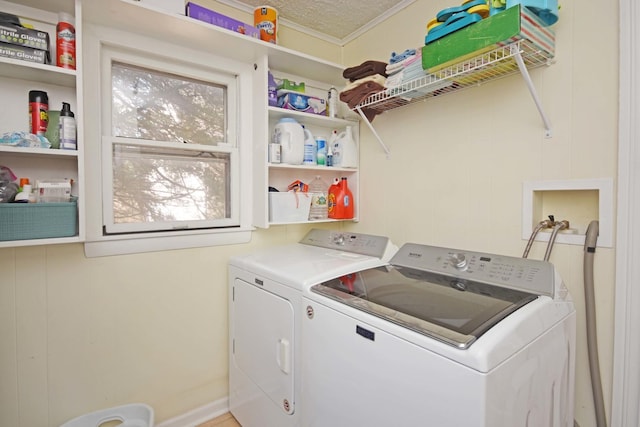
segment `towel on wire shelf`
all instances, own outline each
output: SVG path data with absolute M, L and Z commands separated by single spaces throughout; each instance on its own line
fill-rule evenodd
M 421 59 L 421 55 L 422 54 L 418 53 L 407 57 L 407 58 L 402 61 L 393 64 L 389 64 L 386 68 L 387 77 L 388 77 Z
M 376 93 L 383 91 L 385 89 L 384 82 L 385 84 L 384 77 L 380 76 L 378 78 L 371 76 L 366 78 L 360 79 L 350 84 L 341 91 L 339 95 L 341 101 L 347 103 L 351 109 L 355 109 L 363 100 Z M 366 118 L 371 122 L 376 115 L 380 112 L 366 107 L 362 107 L 361 109 Z
M 386 78 L 386 74 L 385 70 L 387 66 L 387 63 L 379 61 L 372 60 L 368 60 L 359 65 L 348 68 L 343 71 L 343 77 L 348 80 L 352 82 L 365 77 L 378 74 Z

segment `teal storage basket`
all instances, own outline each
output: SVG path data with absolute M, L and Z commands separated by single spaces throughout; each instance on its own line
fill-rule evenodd
M 50 203 L 0 203 L 0 241 L 5 241 L 69 237 L 77 235 L 77 198 L 73 198 L 70 202 Z

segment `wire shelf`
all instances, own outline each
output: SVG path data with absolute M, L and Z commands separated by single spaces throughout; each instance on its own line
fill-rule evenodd
M 530 69 L 550 64 L 553 58 L 552 54 L 538 48 L 527 40 L 519 40 L 453 65 L 444 68 L 421 77 L 371 95 L 358 104 L 353 110 L 365 108 L 379 112 L 382 112 L 407 105 L 430 98 L 454 92 L 492 80 L 510 75 L 521 71 L 518 64 L 518 55 L 520 56 L 525 66 Z

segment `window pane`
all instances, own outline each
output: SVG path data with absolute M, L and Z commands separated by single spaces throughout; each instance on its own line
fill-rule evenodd
M 226 153 L 201 152 L 119 144 L 113 144 L 113 220 L 115 224 L 131 223 L 215 220 L 230 218 L 230 155 Z
M 226 100 L 227 92 L 224 86 L 165 73 L 121 63 L 112 62 L 112 135 L 117 136 L 159 141 L 185 142 L 209 145 L 226 142 Z

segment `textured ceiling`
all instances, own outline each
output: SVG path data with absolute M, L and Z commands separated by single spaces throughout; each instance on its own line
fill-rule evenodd
M 370 0 L 366 1 L 332 0 L 240 0 L 217 0 L 223 3 L 251 13 L 257 6 L 269 6 L 275 8 L 278 12 L 280 22 L 296 29 L 334 42 L 341 43 L 348 41 L 375 24 L 382 21 L 416 0 Z

